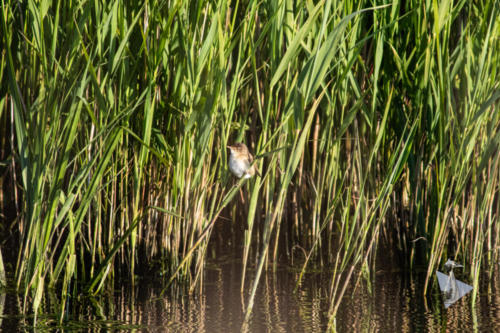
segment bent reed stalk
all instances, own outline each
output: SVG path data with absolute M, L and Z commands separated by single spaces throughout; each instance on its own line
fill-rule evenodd
M 306 253 L 297 287 L 311 265 L 331 269 L 330 327 L 346 288 L 360 272 L 373 272 L 377 247 L 382 246 L 407 269 L 426 265 L 428 283 L 438 264 L 450 256 L 465 264 L 476 288 L 480 271 L 492 270 L 500 255 L 499 199 L 500 97 L 500 9 L 497 1 L 393 1 L 390 6 L 373 6 L 374 2 L 332 1 L 307 2 L 279 1 L 146 1 L 140 5 L 131 2 L 47 1 L 2 1 L 2 42 L 0 120 L 3 149 L 15 157 L 9 180 L 22 189 L 21 215 L 13 226 L 19 237 L 19 254 L 15 271 L 17 286 L 25 292 L 25 304 L 37 314 L 45 289 L 61 286 L 60 305 L 63 314 L 67 296 L 83 290 L 98 294 L 109 279 L 126 278 L 133 282 L 143 269 L 154 266 L 168 282 L 187 283 L 191 291 L 201 286 L 207 248 L 213 226 L 224 207 L 232 206 L 233 218 L 247 223 L 242 251 L 244 291 L 246 268 L 253 264 L 258 268 L 247 308 L 248 318 L 261 272 L 283 254 L 290 258 L 300 246 Z M 231 201 L 236 192 L 228 175 L 226 145 L 244 140 L 258 157 L 255 161 L 263 177 L 249 180 L 246 203 Z M 250 253 L 258 251 L 258 262 L 249 262 Z M 263 224 L 262 238 L 255 223 Z

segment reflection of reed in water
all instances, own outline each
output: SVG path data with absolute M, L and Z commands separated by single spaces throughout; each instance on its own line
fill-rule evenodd
M 185 290 L 173 288 L 162 295 L 162 287 L 157 281 L 143 282 L 134 288 L 127 287 L 109 288 L 109 297 L 79 297 L 71 302 L 63 326 L 77 329 L 81 332 L 126 331 L 177 332 L 239 332 L 244 316 L 243 305 L 248 295 L 239 293 L 241 277 L 241 266 L 237 263 L 228 263 L 218 266 L 207 267 L 202 294 L 191 295 Z M 356 284 L 350 284 L 337 314 L 336 327 L 338 332 L 449 332 L 472 331 L 474 327 L 480 332 L 500 332 L 500 275 L 484 276 L 481 295 L 475 306 L 465 302 L 443 311 L 440 291 L 427 298 L 421 297 L 425 276 L 414 276 L 390 271 L 379 272 L 372 283 L 362 279 Z M 324 282 L 328 277 L 328 273 L 310 273 L 296 293 L 292 292 L 296 278 L 295 272 L 279 270 L 275 272 L 266 272 L 263 276 L 263 283 L 258 290 L 253 314 L 247 332 L 324 332 L 328 321 L 329 291 Z M 26 327 L 30 328 L 32 318 L 18 315 L 23 301 L 19 294 L 7 295 L 7 299 L 2 312 L 2 294 L 0 291 L 0 331 L 26 331 Z M 58 309 L 57 296 L 53 293 L 44 297 L 37 326 L 40 330 L 54 330 L 57 320 L 53 313 Z M 252 270 L 249 279 L 253 278 Z

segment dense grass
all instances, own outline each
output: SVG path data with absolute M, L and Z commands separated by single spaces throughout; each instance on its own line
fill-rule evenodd
M 387 7 L 380 2 L 326 1 L 311 2 L 277 1 L 216 1 L 103 2 L 95 1 L 3 1 L 0 121 L 2 150 L 11 152 L 0 167 L 10 171 L 9 181 L 19 186 L 19 217 L 12 228 L 19 236 L 19 257 L 15 271 L 17 282 L 36 313 L 44 288 L 62 285 L 61 300 L 81 286 L 89 293 L 99 293 L 105 281 L 119 274 L 133 281 L 138 269 L 159 260 L 166 282 L 187 283 L 192 291 L 202 284 L 207 247 L 214 223 L 230 223 L 219 218 L 225 207 L 235 223 L 246 223 L 242 256 L 244 267 L 255 265 L 257 273 L 247 307 L 250 314 L 261 271 L 275 264 L 279 255 L 296 256 L 298 247 L 304 250 L 303 273 L 312 265 L 331 268 L 331 313 L 332 322 L 347 284 L 361 272 L 374 272 L 376 249 L 382 245 L 407 268 L 426 265 L 429 279 L 439 263 L 451 256 L 466 264 L 476 287 L 480 271 L 491 269 L 500 256 L 499 189 L 500 8 L 497 1 L 396 1 Z M 227 170 L 226 144 L 244 140 L 256 154 L 261 177 L 234 186 Z M 257 251 L 258 261 L 252 262 L 250 253 Z M 248 290 L 244 274 L 241 290 Z M 245 189 L 243 202 L 238 189 Z

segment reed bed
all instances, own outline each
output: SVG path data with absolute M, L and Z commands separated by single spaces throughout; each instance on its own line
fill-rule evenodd
M 497 1 L 338 1 L 148 1 L 24 1 L 2 0 L 2 42 L 0 120 L 4 180 L 4 196 L 16 197 L 17 222 L 1 222 L 17 235 L 18 258 L 14 271 L 18 288 L 25 292 L 25 305 L 36 313 L 45 289 L 59 287 L 61 314 L 68 296 L 79 292 L 100 293 L 106 282 L 121 278 L 133 281 L 151 267 L 169 283 L 183 284 L 193 291 L 202 286 L 207 249 L 214 223 L 246 224 L 242 250 L 243 271 L 242 291 L 249 290 L 247 314 L 249 318 L 261 271 L 276 266 L 279 257 L 303 257 L 297 288 L 311 266 L 331 270 L 330 326 L 347 286 L 362 275 L 369 280 L 377 264 L 375 255 L 380 245 L 406 269 L 426 266 L 429 284 L 435 268 L 450 256 L 466 264 L 475 287 L 481 271 L 493 269 L 500 256 L 499 189 L 500 7 Z M 236 183 L 227 172 L 227 144 L 245 141 L 254 153 L 262 177 Z M 245 270 L 251 265 L 257 272 L 255 280 L 245 281 Z

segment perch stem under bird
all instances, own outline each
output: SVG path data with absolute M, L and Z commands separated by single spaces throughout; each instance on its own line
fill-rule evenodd
M 258 172 L 256 164 L 253 163 L 253 156 L 249 151 L 247 146 L 243 143 L 236 143 L 233 145 L 229 145 L 227 146 L 230 151 L 229 160 L 229 169 L 236 177 L 241 178 L 250 178 L 256 174 L 260 177 L 260 173 Z

